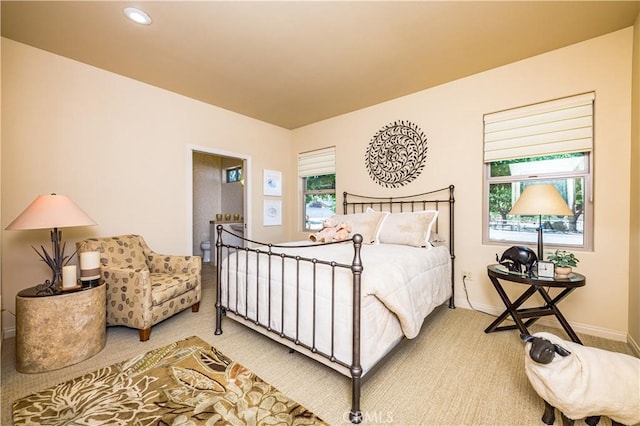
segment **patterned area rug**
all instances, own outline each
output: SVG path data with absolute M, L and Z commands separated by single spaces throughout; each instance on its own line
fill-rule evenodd
M 83 425 L 228 425 L 325 425 L 322 420 L 241 365 L 233 361 L 199 338 L 194 336 L 109 367 L 101 369 L 15 401 L 13 405 L 13 419 L 15 425 L 60 425 L 64 424 Z

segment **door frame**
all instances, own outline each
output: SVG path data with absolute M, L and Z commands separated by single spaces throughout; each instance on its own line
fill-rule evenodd
M 241 153 L 224 150 L 218 148 L 193 145 L 187 145 L 186 166 L 186 204 L 187 244 L 188 252 L 193 252 L 193 153 L 197 152 L 211 155 L 242 159 L 243 161 L 243 177 L 244 183 L 243 198 L 243 214 L 245 222 L 244 238 L 251 239 L 251 225 L 252 219 L 251 214 L 252 210 L 251 201 L 251 181 L 250 177 L 251 171 L 251 156 Z M 216 236 L 211 236 L 213 242 Z

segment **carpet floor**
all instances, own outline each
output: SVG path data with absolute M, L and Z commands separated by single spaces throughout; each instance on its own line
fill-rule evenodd
M 395 352 L 363 381 L 361 405 L 365 424 L 420 425 L 542 425 L 543 402 L 531 387 L 524 372 L 524 349 L 518 333 L 510 331 L 487 334 L 482 330 L 493 320 L 489 315 L 466 309 L 449 309 L 443 306 L 435 310 L 425 322 L 418 338 L 403 341 Z M 120 327 L 108 327 L 106 348 L 95 356 L 78 364 L 55 371 L 37 374 L 25 374 L 15 371 L 15 338 L 5 339 L 2 346 L 2 412 L 1 425 L 11 425 L 11 404 L 17 399 L 68 380 L 191 336 L 196 335 L 248 369 L 330 424 L 348 424 L 351 382 L 344 376 L 297 353 L 289 353 L 288 349 L 226 317 L 223 321 L 223 335 L 214 336 L 214 269 L 206 266 L 203 275 L 203 299 L 198 314 L 187 310 L 153 327 L 150 341 L 139 342 L 137 330 Z M 633 355 L 630 347 L 625 343 L 580 334 L 585 345 Z M 535 325 L 531 331 L 551 331 L 563 337 L 563 331 Z M 600 425 L 611 425 L 609 419 L 602 418 Z

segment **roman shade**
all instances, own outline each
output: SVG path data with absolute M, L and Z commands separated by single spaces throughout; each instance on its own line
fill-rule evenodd
M 484 163 L 496 161 L 565 153 L 582 152 L 590 152 L 593 148 L 593 116 L 595 92 L 582 94 L 484 115 Z
M 303 177 L 333 174 L 335 173 L 335 146 L 323 149 L 300 153 L 298 157 L 298 173 L 299 177 Z

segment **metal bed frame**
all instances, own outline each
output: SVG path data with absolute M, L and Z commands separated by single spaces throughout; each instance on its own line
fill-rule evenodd
M 354 255 L 351 264 L 344 264 L 333 261 L 287 254 L 285 249 L 307 247 L 316 247 L 320 244 L 290 245 L 267 244 L 243 238 L 245 242 L 256 244 L 261 248 L 251 248 L 224 244 L 223 233 L 234 235 L 218 224 L 216 241 L 217 259 L 217 286 L 215 335 L 222 334 L 222 317 L 231 312 L 246 325 L 289 347 L 290 349 L 301 352 L 350 377 L 352 381 L 352 402 L 349 416 L 351 423 L 359 423 L 364 419 L 360 408 L 361 382 L 363 371 L 361 364 L 361 276 L 364 267 L 361 260 L 362 236 L 357 234 L 347 241 L 352 243 Z M 222 300 L 222 265 L 225 260 L 229 263 L 229 254 L 235 251 L 242 251 L 255 253 L 257 268 L 261 259 L 267 257 L 267 275 L 271 283 L 273 258 L 280 258 L 282 262 L 281 275 L 283 283 L 285 276 L 285 258 L 294 261 L 299 272 L 300 264 L 311 264 L 313 269 L 312 283 L 314 291 L 313 305 L 314 313 L 316 309 L 315 290 L 318 285 L 331 286 L 331 293 L 333 298 L 335 287 L 335 272 L 339 269 L 351 270 L 353 284 L 352 331 L 352 360 L 339 360 L 334 352 L 334 304 L 332 299 L 331 308 L 331 353 L 325 353 L 315 347 L 315 314 L 313 318 L 313 343 L 308 345 L 301 342 L 298 335 L 299 313 L 299 304 L 296 300 L 296 332 L 294 336 L 284 334 L 284 291 L 282 291 L 281 310 L 281 326 L 279 330 L 271 327 L 271 284 L 268 291 L 268 311 L 266 320 L 260 317 L 258 290 L 256 285 L 255 319 L 248 316 L 249 308 L 245 306 L 245 312 L 241 313 L 237 306 L 230 306 L 229 291 L 226 300 Z M 343 192 L 343 208 L 344 214 L 365 212 L 369 208 L 396 213 L 433 209 L 440 211 L 443 206 L 448 209 L 448 240 L 451 259 L 451 284 L 452 294 L 449 300 L 448 308 L 455 308 L 454 299 L 454 202 L 454 185 L 443 188 L 411 196 L 395 197 L 370 197 Z M 320 264 L 331 269 L 332 282 L 316 282 L 316 269 Z M 233 272 L 227 267 L 227 286 L 232 285 Z M 249 285 L 245 285 L 245 301 L 248 300 Z M 438 233 L 440 214 L 434 231 Z M 296 278 L 296 286 L 300 284 L 299 274 Z M 238 274 L 239 261 L 237 261 L 235 274 Z M 324 244 L 345 244 L 345 241 Z M 387 353 L 377 364 L 389 355 Z M 245 256 L 246 262 L 249 263 L 249 257 Z M 447 192 L 448 198 L 442 197 Z

